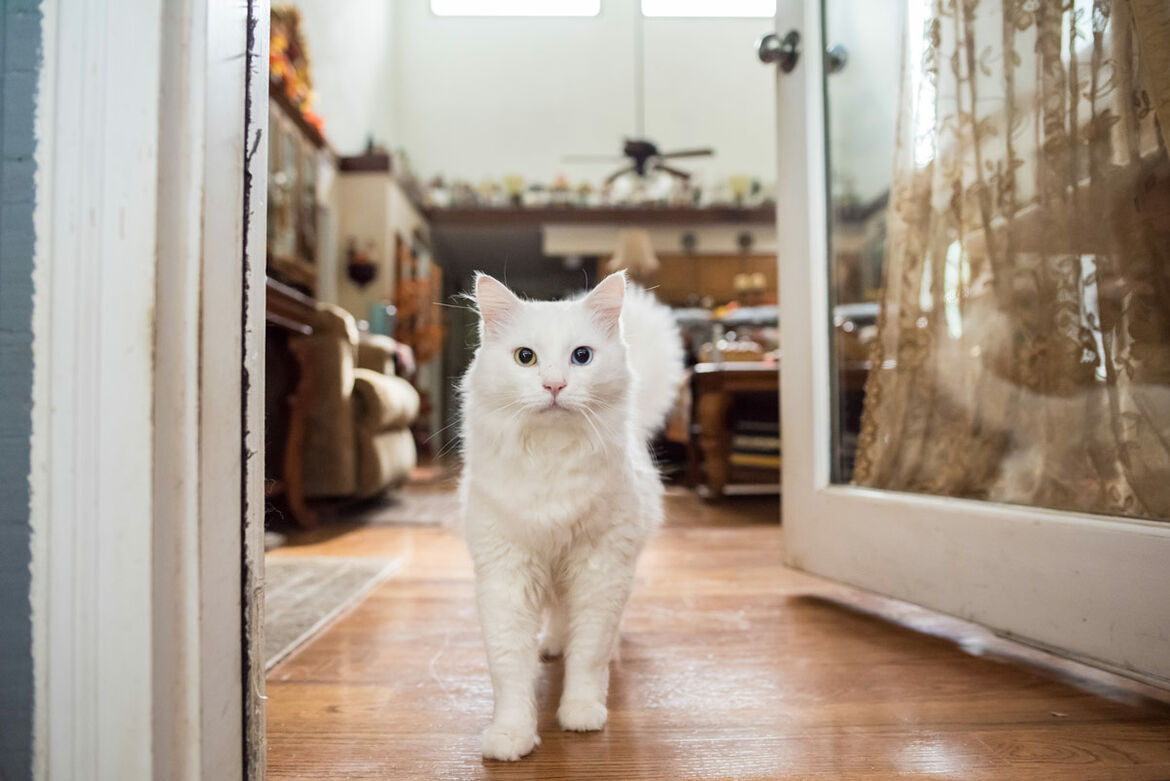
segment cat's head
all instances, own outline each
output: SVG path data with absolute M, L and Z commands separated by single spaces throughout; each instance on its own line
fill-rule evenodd
M 626 285 L 624 273 L 620 272 L 607 277 L 588 294 L 573 300 L 549 302 L 521 300 L 497 280 L 484 274 L 476 277 L 475 298 L 480 317 L 480 344 L 467 385 L 474 406 L 482 414 L 498 413 L 510 420 L 530 419 L 555 424 L 577 419 L 583 427 L 623 413 L 632 380 L 621 330 L 621 315 Z

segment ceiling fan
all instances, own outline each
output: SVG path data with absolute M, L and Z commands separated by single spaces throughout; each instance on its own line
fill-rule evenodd
M 701 148 L 687 149 L 668 152 L 660 152 L 656 144 L 645 138 L 626 139 L 623 146 L 623 157 L 576 155 L 564 157 L 565 162 L 614 162 L 629 158 L 629 164 L 610 174 L 605 180 L 605 184 L 610 184 L 621 176 L 632 172 L 643 178 L 649 173 L 660 171 L 685 180 L 690 179 L 690 173 L 670 165 L 664 161 L 682 158 L 705 157 L 714 155 L 714 150 L 710 148 Z
M 653 172 L 660 171 L 685 181 L 690 179 L 690 173 L 669 165 L 664 161 L 680 158 L 707 157 L 715 154 L 712 148 L 698 148 L 679 150 L 671 152 L 660 152 L 656 144 L 647 138 L 644 131 L 645 123 L 645 95 L 642 14 L 635 14 L 634 55 L 635 115 L 636 137 L 625 139 L 621 157 L 590 155 L 573 155 L 562 158 L 566 162 L 620 162 L 628 158 L 629 163 L 611 174 L 605 179 L 605 184 L 611 184 L 620 177 L 628 173 L 634 173 L 643 178 Z

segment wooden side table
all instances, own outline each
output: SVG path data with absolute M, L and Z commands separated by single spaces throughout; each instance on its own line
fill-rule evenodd
M 732 435 L 728 412 L 736 395 L 746 393 L 774 393 L 779 405 L 779 365 L 775 363 L 751 362 L 725 362 L 721 363 L 699 363 L 694 366 L 693 373 L 700 447 L 704 457 L 708 498 L 719 499 L 733 476 L 730 462 Z M 767 470 L 752 470 L 763 473 Z
M 305 392 L 303 384 L 313 379 L 302 377 L 301 364 L 295 353 L 296 338 L 312 334 L 317 301 L 270 277 L 266 281 L 265 464 L 266 479 L 265 492 L 267 501 L 276 502 L 283 496 L 283 503 L 296 521 L 305 528 L 314 525 L 316 518 L 304 499 L 302 487 L 302 453 L 305 437 L 303 416 L 292 414 L 298 394 Z

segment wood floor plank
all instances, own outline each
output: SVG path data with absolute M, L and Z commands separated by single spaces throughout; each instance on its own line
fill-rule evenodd
M 269 555 L 397 556 L 405 561 L 399 572 L 271 672 L 268 680 L 269 772 L 270 779 L 694 779 L 817 778 L 865 781 L 895 777 L 1029 780 L 1170 779 L 1170 695 L 1013 644 L 960 621 L 781 568 L 782 539 L 775 500 L 735 499 L 711 506 L 676 491 L 668 500 L 668 523 L 643 558 L 612 673 L 609 725 L 598 734 L 562 733 L 554 721 L 562 667 L 556 660 L 543 665 L 539 688 L 542 746 L 520 763 L 485 762 L 478 754 L 479 734 L 491 715 L 491 692 L 472 599 L 472 569 L 459 539 L 451 529 L 396 526 L 339 526 L 294 537 L 292 544 Z

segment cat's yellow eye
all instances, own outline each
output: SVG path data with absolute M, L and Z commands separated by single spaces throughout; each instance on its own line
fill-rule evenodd
M 536 354 L 532 349 L 525 347 L 520 347 L 515 350 L 514 355 L 515 360 L 519 365 L 527 367 L 535 365 L 537 361 Z

